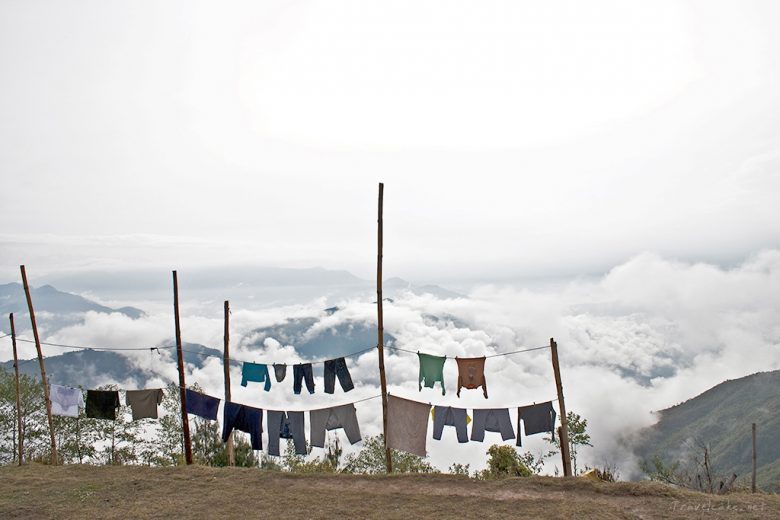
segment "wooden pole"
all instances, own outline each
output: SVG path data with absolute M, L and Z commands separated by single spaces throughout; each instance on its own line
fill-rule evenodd
M 562 447 L 561 450 L 562 465 L 564 468 L 564 476 L 566 476 L 566 455 Z M 559 440 L 560 441 L 563 437 L 561 432 L 561 428 L 560 426 L 556 428 L 556 429 Z
M 378 323 L 378 355 L 383 411 L 383 427 L 385 450 L 386 470 L 388 474 L 393 472 L 392 463 L 391 452 L 387 445 L 388 418 L 387 413 L 388 404 L 387 401 L 387 388 L 384 361 L 383 315 L 382 276 L 383 244 L 383 193 L 384 187 L 383 183 L 379 183 L 378 208 L 378 236 L 377 275 L 377 301 Z
M 751 492 L 756 494 L 756 484 L 757 462 L 757 447 L 756 436 L 757 430 L 756 423 L 752 423 L 752 469 Z
M 557 348 L 557 343 L 550 337 L 550 344 L 553 367 L 556 385 L 561 423 L 559 438 L 561 449 L 564 476 L 572 476 L 572 470 L 569 446 L 569 440 L 567 420 L 567 414 L 565 406 L 563 390 Z
M 230 403 L 231 399 L 230 372 L 229 349 L 229 313 L 230 315 L 229 301 L 224 301 L 224 352 L 223 361 L 224 373 L 225 395 L 225 401 Z M 229 466 L 235 466 L 235 460 L 233 436 L 232 430 L 227 442 L 227 457 Z
M 175 333 L 177 353 L 177 361 L 179 377 L 180 396 L 185 455 L 186 464 L 191 465 L 193 462 L 188 416 L 186 409 L 186 387 L 184 369 L 180 322 L 179 311 L 178 288 L 177 273 L 174 269 L 173 274 L 174 308 L 175 318 Z
M 49 428 L 51 449 L 51 464 L 55 466 L 58 462 L 57 449 L 51 409 L 51 403 L 48 382 L 45 370 L 45 365 L 35 317 L 33 304 L 27 279 L 25 266 L 21 264 L 20 269 L 31 321 L 36 348 L 40 367 Z
M 23 464 L 23 455 L 24 451 L 23 446 L 23 442 L 24 438 L 22 424 L 22 415 L 20 393 L 20 379 L 15 329 L 13 312 L 9 314 L 12 343 L 15 374 L 16 405 L 17 425 L 18 451 L 18 462 L 20 466 Z

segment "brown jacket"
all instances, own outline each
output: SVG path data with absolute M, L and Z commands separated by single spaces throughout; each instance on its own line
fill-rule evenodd
M 484 397 L 488 397 L 485 377 L 484 372 L 484 368 L 486 357 L 477 358 L 456 358 L 459 373 L 458 378 L 458 382 L 457 395 L 460 396 L 460 390 L 462 386 L 468 389 L 475 389 L 482 385 Z

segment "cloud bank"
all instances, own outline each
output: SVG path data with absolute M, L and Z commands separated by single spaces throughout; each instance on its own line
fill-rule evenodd
M 682 263 L 648 253 L 635 257 L 595 279 L 573 279 L 553 286 L 533 288 L 486 284 L 473 289 L 467 298 L 446 299 L 407 293 L 385 305 L 385 329 L 395 337 L 395 346 L 453 357 L 499 354 L 547 345 L 551 336 L 558 342 L 567 407 L 586 418 L 594 446 L 581 452 L 581 464 L 617 464 L 625 477 L 638 474 L 630 446 L 633 434 L 654 422 L 652 411 L 666 408 L 694 396 L 724 380 L 780 367 L 780 249 L 760 252 L 730 270 L 703 263 Z M 485 400 L 480 391 L 463 391 L 460 398 L 455 397 L 456 365 L 451 359 L 445 365 L 446 396 L 438 388 L 417 390 L 418 363 L 415 354 L 387 350 L 386 362 L 390 393 L 422 401 L 469 408 L 515 406 L 554 399 L 556 395 L 548 349 L 490 358 L 485 366 L 490 398 Z M 375 323 L 375 308 L 369 295 L 336 301 L 341 310 L 331 315 L 322 309 L 334 303 L 323 299 L 272 309 L 234 309 L 231 321 L 233 359 L 290 363 L 300 359 L 293 346 L 269 337 L 258 343 L 254 330 L 300 318 L 314 318 L 307 335 L 323 334 L 344 323 Z M 63 329 L 45 339 L 54 342 L 95 346 L 136 347 L 160 344 L 171 339 L 173 331 L 171 310 L 154 304 L 137 321 L 118 314 L 87 313 L 83 322 Z M 279 409 L 306 409 L 360 400 L 380 394 L 375 350 L 350 359 L 350 370 L 357 389 L 344 395 L 338 385 L 335 396 L 322 393 L 321 365 L 315 368 L 317 394 L 294 396 L 290 388 L 291 374 L 266 394 L 257 385 L 239 386 L 240 369 L 232 369 L 233 399 L 250 405 Z M 206 313 L 206 306 L 194 303 L 186 307 L 182 325 L 184 341 L 221 349 L 223 322 L 218 308 Z M 428 440 L 428 451 L 434 463 L 444 470 L 453 462 L 470 463 L 475 469 L 484 465 L 484 450 L 501 439 L 488 437 L 485 444 L 456 444 L 453 432 L 446 430 L 443 441 Z M 222 360 L 212 357 L 199 369 L 192 368 L 186 378 L 213 395 L 223 395 Z M 176 379 L 176 368 L 145 352 L 126 353 L 160 383 Z M 377 398 L 356 404 L 364 436 L 381 433 L 381 404 Z M 540 436 L 523 439 L 524 448 L 536 453 L 547 447 Z M 22 356 L 33 356 L 33 346 L 21 344 Z M 559 464 L 557 459 L 548 461 L 548 472 Z M 47 356 L 61 351 L 47 347 Z

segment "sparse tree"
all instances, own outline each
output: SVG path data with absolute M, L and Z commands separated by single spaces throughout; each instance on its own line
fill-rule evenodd
M 26 461 L 40 461 L 48 464 L 50 460 L 50 448 L 43 389 L 38 379 L 21 373 L 20 378 L 20 392 L 22 428 L 22 433 L 24 440 L 24 457 Z M 0 368 L 0 463 L 17 462 L 17 436 L 15 375 L 11 372 Z
M 317 457 L 307 460 L 306 455 L 296 455 L 293 440 L 288 440 L 282 460 L 281 466 L 284 470 L 296 473 L 333 473 L 339 470 L 341 456 L 343 451 L 337 437 L 328 437 L 325 448 L 325 454 L 321 457 Z M 312 450 L 307 442 L 307 453 Z
M 386 472 L 384 439 L 383 434 L 365 439 L 363 448 L 356 454 L 349 455 L 344 463 L 343 471 L 348 473 L 379 474 Z M 423 457 L 397 450 L 391 450 L 391 455 L 394 473 L 438 473 L 439 471 L 435 468 Z
M 162 405 L 164 413 L 159 420 L 160 428 L 158 438 L 160 453 L 158 461 L 163 465 L 176 465 L 183 464 L 184 459 L 183 432 L 181 421 L 181 410 L 179 386 L 175 383 L 171 381 L 164 390 Z
M 191 439 L 194 458 L 198 463 L 211 466 L 223 467 L 228 465 L 227 446 L 222 440 L 220 427 L 219 423 L 198 417 L 194 417 L 190 424 L 192 433 Z M 243 435 L 234 434 L 234 445 L 235 465 L 241 467 L 253 467 L 258 465 L 259 460 L 252 449 L 250 444 Z
M 720 494 L 728 492 L 736 479 L 736 474 L 727 475 L 719 472 L 712 466 L 709 446 L 700 439 L 696 438 L 688 441 L 697 449 L 693 452 L 698 454 L 682 460 L 678 460 L 668 464 L 658 455 L 654 456 L 650 461 L 645 460 L 640 463 L 640 467 L 649 479 L 666 483 L 681 487 L 712 494 Z
M 567 422 L 569 442 L 569 450 L 572 462 L 574 476 L 579 474 L 577 461 L 578 459 L 578 452 L 581 447 L 592 447 L 590 435 L 587 432 L 587 419 L 583 418 L 578 414 L 570 410 L 567 414 Z M 554 438 L 546 437 L 545 440 L 555 446 L 555 450 L 550 451 L 548 455 L 554 455 L 560 451 L 560 439 L 556 435 Z

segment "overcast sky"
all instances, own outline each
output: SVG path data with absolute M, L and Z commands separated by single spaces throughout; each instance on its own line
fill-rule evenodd
M 184 269 L 203 264 L 234 263 L 345 268 L 369 279 L 374 268 L 377 182 L 386 182 L 386 272 L 414 280 L 563 275 L 603 272 L 645 250 L 680 259 L 732 265 L 757 252 L 780 245 L 780 36 L 776 31 L 780 5 L 775 1 L 571 2 L 303 2 L 1 1 L 0 6 L 0 237 L 1 277 L 16 280 L 21 262 L 37 275 L 57 270 L 135 266 Z

